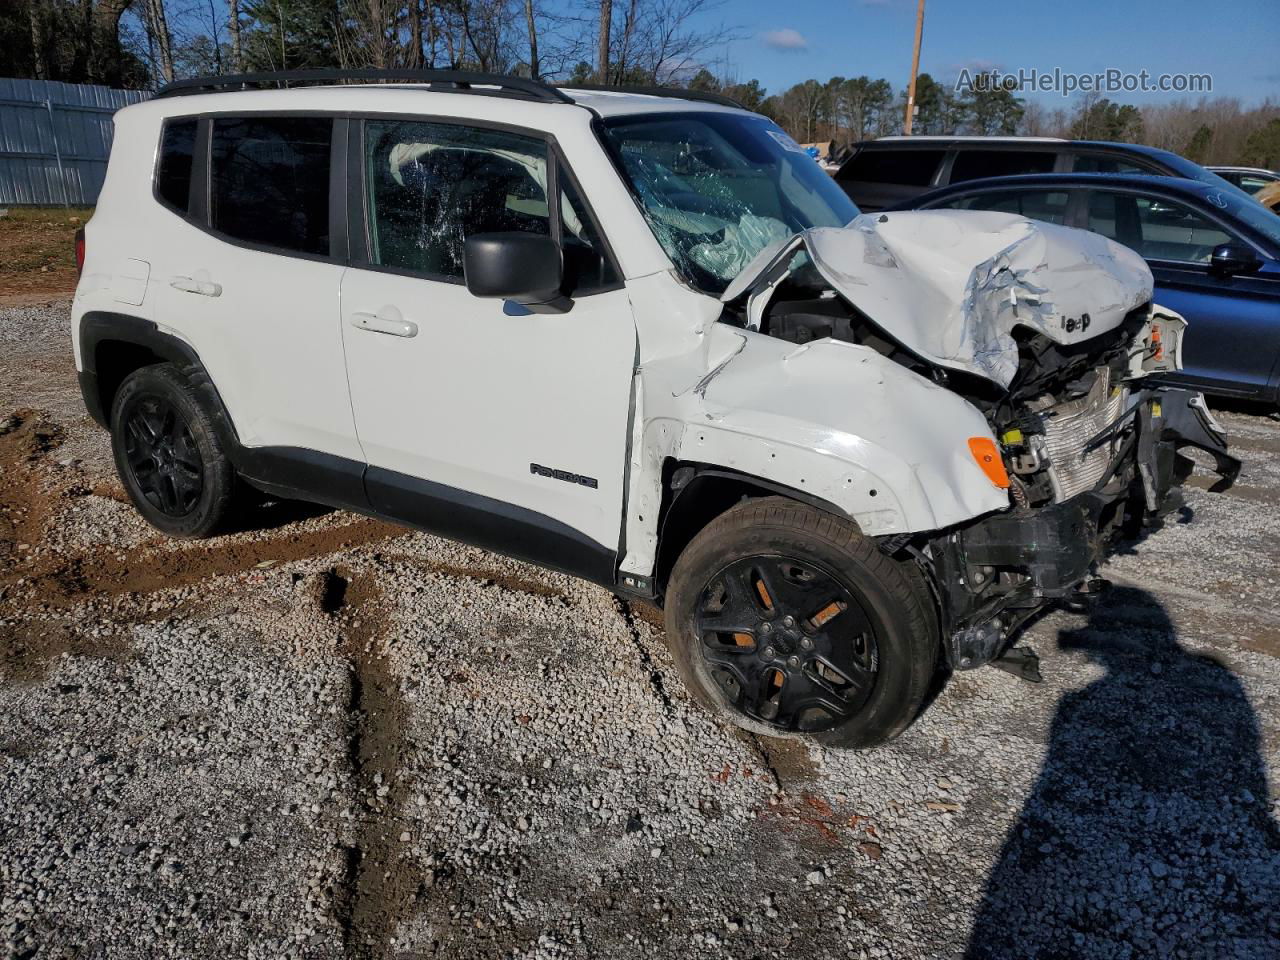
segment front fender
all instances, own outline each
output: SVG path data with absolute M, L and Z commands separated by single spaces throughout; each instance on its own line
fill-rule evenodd
M 866 347 L 826 339 L 801 346 L 725 325 L 712 324 L 703 335 L 711 341 L 694 355 L 709 358 L 695 365 L 683 354 L 641 364 L 637 394 L 637 418 L 633 444 L 625 571 L 652 571 L 657 535 L 636 517 L 659 515 L 662 465 L 669 459 L 717 465 L 807 494 L 854 520 L 868 536 L 938 530 L 1009 506 L 1008 493 L 994 486 L 969 453 L 968 439 L 993 436 L 983 415 L 967 401 Z

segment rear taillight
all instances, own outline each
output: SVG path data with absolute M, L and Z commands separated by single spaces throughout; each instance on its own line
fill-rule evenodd
M 75 257 L 77 272 L 78 274 L 82 273 L 85 261 L 86 251 L 85 229 L 81 228 L 76 230 L 75 239 Z

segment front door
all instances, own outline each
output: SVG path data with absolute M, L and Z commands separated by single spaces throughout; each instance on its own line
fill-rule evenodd
M 356 240 L 358 261 L 342 282 L 342 328 L 358 435 L 369 466 L 365 481 L 371 503 L 380 512 L 448 536 L 598 580 L 611 581 L 620 538 L 636 335 L 629 301 L 592 220 L 545 138 L 503 129 L 419 121 L 369 120 L 351 132 L 362 139 L 363 161 L 351 174 L 364 209 L 365 236 Z M 471 296 L 463 281 L 462 244 L 468 234 L 514 230 L 561 236 L 572 308 L 561 314 L 533 314 L 511 303 Z M 557 184 L 558 216 L 548 203 L 548 175 Z

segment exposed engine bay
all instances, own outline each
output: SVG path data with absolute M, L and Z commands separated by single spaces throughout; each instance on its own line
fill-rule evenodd
M 886 536 L 881 549 L 916 557 L 937 591 L 951 666 L 965 670 L 1004 656 L 1019 625 L 1049 602 L 1076 598 L 1096 587 L 1095 568 L 1111 541 L 1136 535 L 1182 503 L 1176 489 L 1194 465 L 1179 449 L 1196 448 L 1211 456 L 1223 489 L 1235 479 L 1240 464 L 1226 453 L 1226 437 L 1197 392 L 1150 385 L 1145 376 L 1179 369 L 1184 318 L 1150 304 L 1151 275 L 1108 247 L 1102 237 L 1002 216 L 987 226 L 1014 239 L 990 258 L 949 278 L 956 296 L 943 331 L 930 331 L 916 318 L 886 323 L 875 311 L 888 300 L 876 294 L 879 278 L 889 275 L 901 288 L 909 255 L 920 255 L 918 224 L 911 224 L 906 247 L 880 231 L 890 217 L 861 218 L 844 231 L 814 230 L 760 254 L 753 284 L 735 283 L 726 294 L 723 321 L 800 345 L 830 339 L 864 346 L 967 400 L 983 414 L 995 438 L 1000 462 L 988 476 L 1009 493 L 1010 509 L 935 534 Z M 1087 301 L 1063 314 L 1045 250 L 1072 248 L 1061 232 L 1085 237 L 1085 256 L 1061 265 Z M 838 270 L 830 258 L 858 227 L 862 257 L 851 268 L 848 248 Z M 939 270 L 964 264 L 965 256 L 947 248 Z M 924 296 L 920 305 L 948 310 L 946 297 Z M 1102 298 L 1087 310 L 1090 273 Z M 1019 261 L 1018 249 L 1030 245 L 1036 255 Z

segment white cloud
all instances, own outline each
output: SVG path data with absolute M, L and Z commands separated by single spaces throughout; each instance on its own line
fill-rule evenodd
M 765 32 L 762 36 L 765 43 L 775 49 L 785 51 L 800 51 L 808 49 L 808 43 L 804 36 L 796 30 L 789 28 L 784 28 Z

